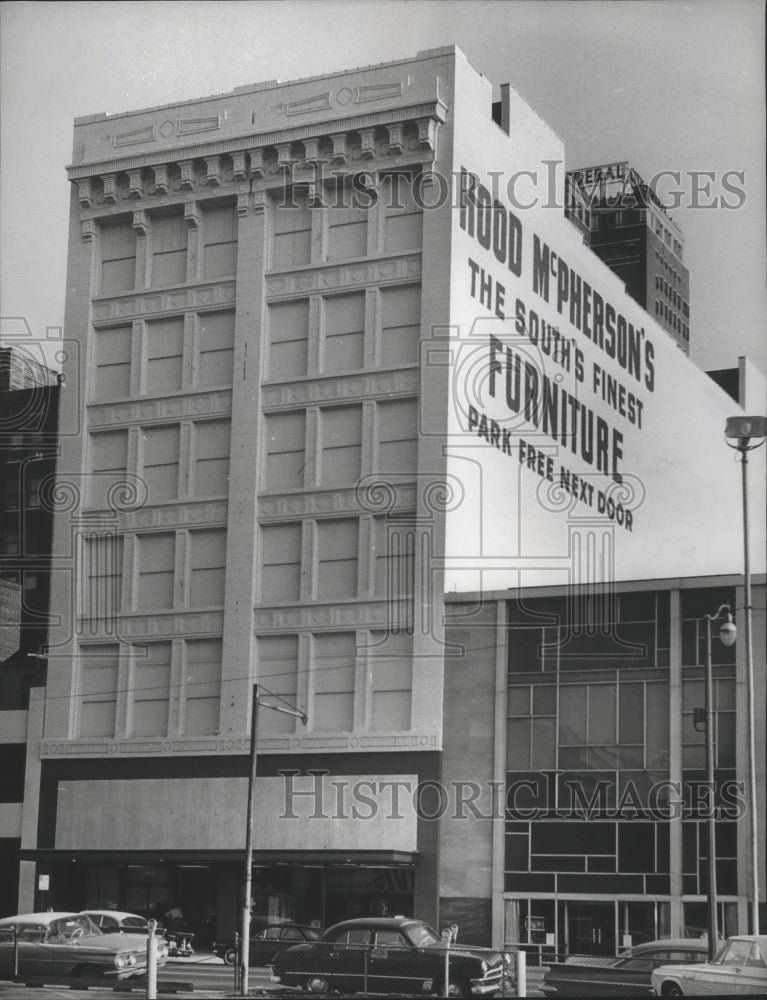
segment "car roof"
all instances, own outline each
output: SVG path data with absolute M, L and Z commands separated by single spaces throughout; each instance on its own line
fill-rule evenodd
M 633 946 L 625 952 L 622 953 L 621 957 L 628 957 L 628 951 L 633 956 L 639 956 L 644 952 L 652 950 L 663 949 L 672 950 L 681 949 L 707 951 L 707 940 L 703 938 L 668 938 L 640 944 Z
M 345 920 L 334 925 L 327 930 L 349 929 L 360 928 L 358 929 L 373 928 L 398 928 L 415 924 L 423 924 L 424 922 L 413 918 L 401 917 L 365 917 Z
M 121 919 L 126 917 L 137 918 L 143 920 L 147 919 L 140 915 L 130 912 L 113 910 L 93 909 L 81 911 L 85 915 L 110 916 L 116 919 Z
M 50 923 L 59 918 L 79 916 L 79 914 L 68 911 L 45 911 L 45 912 L 21 914 L 0 919 L 0 926 L 8 926 L 20 922 L 33 922 L 46 924 Z

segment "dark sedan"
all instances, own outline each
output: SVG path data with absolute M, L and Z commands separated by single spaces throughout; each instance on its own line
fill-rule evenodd
M 651 976 L 654 969 L 666 964 L 701 963 L 706 961 L 708 950 L 706 939 L 665 939 L 635 946 L 625 952 L 621 956 L 606 963 L 589 964 L 587 959 L 552 964 L 546 969 L 541 987 L 546 996 L 648 996 L 651 991 Z
M 272 965 L 276 955 L 281 951 L 296 944 L 319 940 L 322 932 L 320 928 L 289 923 L 278 923 L 257 929 L 251 934 L 249 952 L 249 966 L 265 966 Z M 213 947 L 214 953 L 228 965 L 234 965 L 237 960 L 237 952 L 233 939 L 215 940 Z
M 443 996 L 447 970 L 448 996 L 494 995 L 500 988 L 506 966 L 505 956 L 487 949 L 466 949 L 452 944 L 449 949 L 443 938 L 422 921 L 403 917 L 387 918 L 382 917 L 348 920 L 330 927 L 319 941 L 289 948 L 276 956 L 271 979 L 286 986 L 301 986 L 314 993 L 338 992 L 343 993 L 365 992 L 389 995 L 424 994 Z

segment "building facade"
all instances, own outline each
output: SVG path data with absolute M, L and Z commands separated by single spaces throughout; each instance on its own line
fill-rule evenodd
M 646 183 L 626 161 L 569 171 L 567 175 L 566 213 L 582 233 L 587 244 L 625 283 L 627 292 L 648 311 L 687 355 L 690 349 L 690 275 L 683 258 L 684 248 L 683 234 L 652 186 Z
M 0 913 L 15 914 L 18 895 L 18 852 L 20 848 L 26 769 L 30 690 L 45 684 L 45 646 L 47 639 L 51 564 L 52 502 L 58 444 L 58 407 L 60 388 L 56 375 L 19 347 L 0 349 L 0 776 Z
M 494 121 L 491 85 L 452 47 L 398 62 L 126 114 L 78 119 L 75 126 L 66 332 L 80 341 L 70 360 L 61 415 L 80 430 L 62 441 L 56 520 L 48 680 L 31 701 L 28 782 L 21 844 L 20 905 L 118 906 L 148 914 L 179 904 L 192 930 L 232 931 L 239 917 L 253 685 L 260 686 L 254 875 L 255 912 L 329 923 L 352 914 L 412 913 L 437 925 L 458 921 L 467 939 L 508 938 L 520 924 L 504 901 L 531 896 L 521 868 L 473 864 L 488 829 L 446 824 L 441 803 L 464 738 L 484 760 L 497 715 L 506 719 L 507 685 L 487 687 L 481 723 L 460 712 L 456 672 L 467 643 L 451 641 L 458 606 L 471 634 L 467 646 L 495 665 L 519 638 L 483 620 L 497 613 L 500 591 L 584 587 L 663 576 L 735 574 L 736 524 L 701 550 L 678 510 L 709 520 L 739 496 L 736 482 L 706 493 L 718 455 L 700 460 L 702 439 L 720 430 L 734 403 L 685 357 L 564 218 L 564 171 L 547 178 L 530 213 L 515 211 L 499 179 L 565 160 L 560 140 L 508 86 Z M 696 419 L 688 441 L 666 441 L 682 378 Z M 510 741 L 509 775 L 543 766 L 544 756 L 524 760 Z M 37 889 L 41 874 L 50 876 L 46 898 Z M 536 668 L 524 659 L 520 686 Z
M 441 906 L 463 926 L 480 926 L 488 939 L 492 919 L 497 944 L 520 943 L 540 956 L 568 953 L 615 955 L 620 948 L 663 937 L 697 937 L 706 932 L 708 790 L 705 782 L 705 732 L 694 724 L 694 708 L 704 708 L 705 619 L 723 604 L 742 610 L 744 597 L 739 578 L 620 582 L 610 589 L 532 588 L 523 593 L 451 596 L 449 641 L 463 652 L 447 671 L 445 726 L 457 736 L 444 747 L 443 782 L 453 792 L 444 819 L 443 880 L 456 894 Z M 747 731 L 742 710 L 747 698 L 746 650 L 742 628 L 733 647 L 712 641 L 716 807 L 716 852 L 718 920 L 722 938 L 749 927 L 749 843 Z M 764 824 L 764 726 L 760 707 L 756 734 L 760 807 L 759 824 Z M 764 618 L 755 615 L 754 649 L 765 647 Z M 764 670 L 758 669 L 755 703 L 764 704 Z M 754 607 L 764 604 L 762 581 L 753 591 Z M 463 862 L 468 853 L 478 861 L 468 869 Z

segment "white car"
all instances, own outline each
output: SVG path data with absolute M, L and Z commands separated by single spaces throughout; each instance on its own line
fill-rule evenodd
M 146 937 L 116 933 L 103 933 L 86 914 L 50 912 L 23 914 L 0 919 L 0 979 L 13 979 L 16 973 L 20 976 L 67 978 L 72 977 L 94 978 L 109 977 L 120 979 L 146 974 Z
M 661 997 L 767 994 L 767 935 L 738 935 L 730 938 L 721 946 L 711 962 L 691 965 L 669 965 L 661 966 L 652 972 L 651 981 L 654 994 Z

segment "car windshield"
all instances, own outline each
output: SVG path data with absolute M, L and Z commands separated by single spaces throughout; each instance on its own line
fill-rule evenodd
M 81 914 L 72 916 L 58 918 L 49 924 L 47 939 L 49 943 L 65 943 L 84 936 L 96 936 L 102 933 L 88 916 Z
M 121 926 L 125 928 L 147 930 L 147 921 L 144 917 L 137 916 L 124 917 L 121 923 Z
M 417 947 L 427 947 L 437 945 L 442 943 L 442 939 L 432 928 L 425 924 L 415 924 L 408 927 L 408 935 L 412 943 Z

